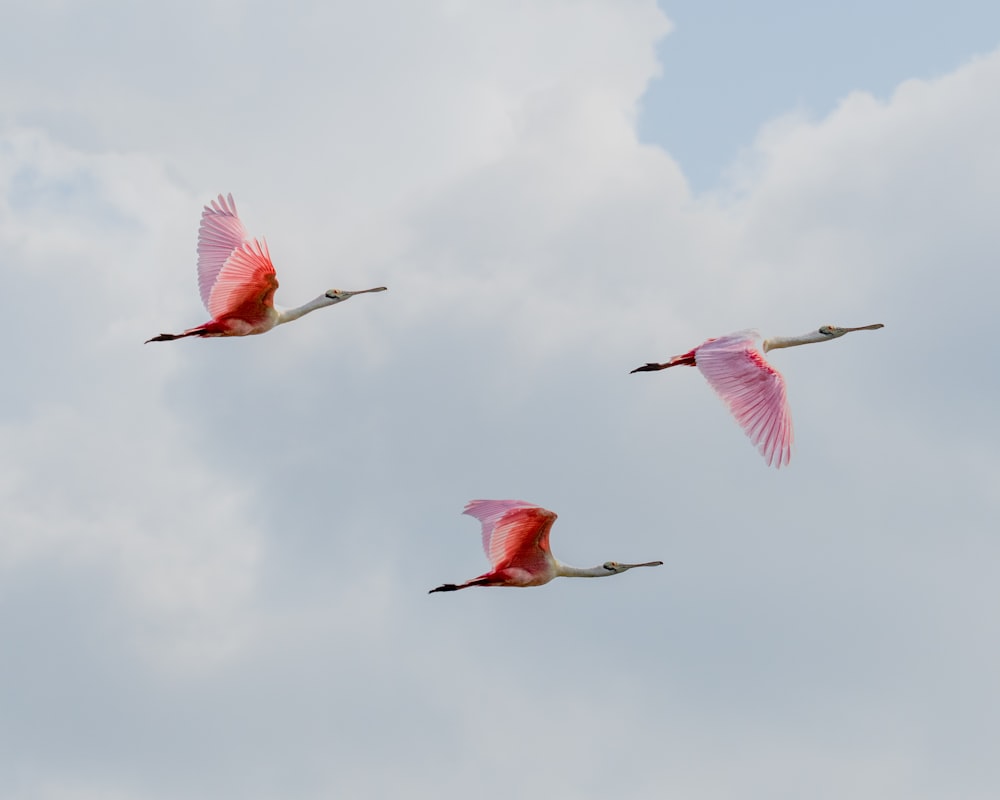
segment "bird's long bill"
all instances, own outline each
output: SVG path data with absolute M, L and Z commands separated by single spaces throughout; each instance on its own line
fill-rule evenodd
M 879 323 L 864 326 L 854 327 L 840 328 L 845 332 L 851 332 L 863 330 L 874 330 L 883 328 L 885 324 Z
M 647 567 L 658 566 L 663 565 L 664 562 L 660 561 L 653 561 L 649 562 L 634 564 L 619 564 L 620 567 L 627 569 L 638 567 Z
M 386 291 L 388 287 L 382 286 L 369 289 L 356 291 L 348 291 L 344 293 L 347 297 L 354 296 L 359 294 Z

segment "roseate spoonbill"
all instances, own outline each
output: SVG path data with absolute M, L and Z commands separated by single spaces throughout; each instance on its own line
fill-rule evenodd
M 466 506 L 463 513 L 477 518 L 482 524 L 483 547 L 492 565 L 491 571 L 461 584 L 442 584 L 428 593 L 458 590 L 473 586 L 515 586 L 522 587 L 544 585 L 556 577 L 602 577 L 616 574 L 638 567 L 662 565 L 662 560 L 630 565 L 612 561 L 590 568 L 579 568 L 562 564 L 552 555 L 549 545 L 550 530 L 557 516 L 554 512 L 526 502 L 515 500 L 472 500 Z
M 697 366 L 713 388 L 724 401 L 735 418 L 769 465 L 780 466 L 789 462 L 793 433 L 791 415 L 783 376 L 768 363 L 756 346 L 761 336 L 755 331 L 750 330 L 710 339 L 687 353 L 672 357 L 667 363 L 648 363 L 630 372 L 655 371 L 679 365 Z M 768 338 L 763 341 L 763 351 L 832 340 L 854 331 L 879 329 L 885 326 L 881 323 L 857 327 L 822 326 L 818 330 L 800 336 Z
M 298 308 L 284 309 L 274 307 L 273 300 L 278 284 L 266 244 L 263 240 L 250 239 L 238 216 L 232 194 L 226 199 L 221 195 L 203 209 L 198 238 L 198 273 L 201 298 L 212 318 L 209 322 L 178 334 L 159 334 L 147 342 L 167 341 L 192 336 L 206 337 L 239 336 L 265 333 L 278 325 L 295 320 L 314 310 L 339 303 L 357 294 L 386 291 L 385 286 L 359 291 L 344 291 L 333 289 Z

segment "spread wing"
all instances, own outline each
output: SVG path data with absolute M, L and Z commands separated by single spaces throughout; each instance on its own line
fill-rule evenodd
M 260 319 L 266 315 L 266 308 L 273 306 L 273 295 L 278 286 L 274 268 L 265 243 L 253 240 L 233 252 L 219 272 L 211 292 L 207 306 L 213 319 L 234 316 L 250 321 Z
M 540 561 L 546 565 L 551 555 L 549 545 L 549 534 L 557 515 L 553 512 L 538 506 L 518 500 L 473 500 L 468 503 L 463 513 L 478 518 L 482 524 L 483 547 L 495 570 L 510 566 L 518 566 L 535 570 Z
M 221 195 L 203 210 L 198 239 L 198 273 L 201 298 L 213 319 L 229 316 L 240 310 L 243 317 L 260 311 L 263 306 L 273 305 L 273 294 L 278 285 L 274 269 L 265 243 L 250 239 L 238 215 L 231 193 L 226 199 Z
M 728 407 L 735 418 L 769 465 L 780 466 L 789 462 L 793 433 L 791 415 L 787 400 L 785 383 L 781 374 L 767 362 L 757 346 L 758 336 L 755 332 L 747 331 L 710 340 L 696 349 L 696 365 Z

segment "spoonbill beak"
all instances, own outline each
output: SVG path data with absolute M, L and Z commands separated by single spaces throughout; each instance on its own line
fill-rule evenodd
M 840 327 L 833 329 L 840 333 L 844 333 L 865 330 L 874 330 L 883 328 L 885 324 L 877 323 L 864 326 L 854 327 Z
M 332 289 L 325 293 L 326 297 L 336 302 L 341 302 L 353 296 L 366 293 L 375 292 L 382 292 L 387 290 L 387 287 L 382 286 L 364 290 L 350 291 Z
M 625 570 L 637 567 L 650 567 L 663 565 L 664 562 L 660 561 L 651 561 L 653 562 L 648 562 L 633 564 L 618 563 L 618 567 L 620 571 L 625 571 Z

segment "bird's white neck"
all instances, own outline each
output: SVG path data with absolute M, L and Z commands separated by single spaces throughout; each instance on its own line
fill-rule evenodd
M 340 299 L 332 298 L 324 294 L 298 307 L 290 309 L 278 309 L 278 324 L 284 323 L 295 320 L 315 310 L 338 303 Z
M 798 336 L 788 337 L 774 337 L 764 340 L 763 344 L 763 348 L 765 352 L 770 350 L 791 347 L 806 344 L 826 341 L 837 337 L 835 335 L 822 333 L 817 330 L 809 333 Z
M 565 577 L 602 577 L 617 574 L 601 565 L 588 568 L 583 568 L 575 567 L 557 562 L 557 575 Z

